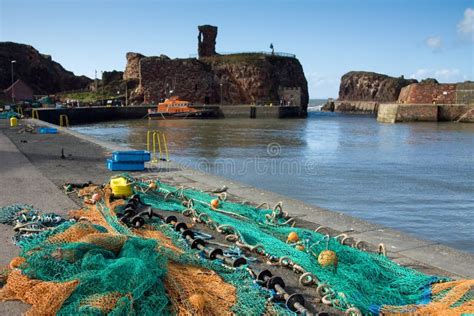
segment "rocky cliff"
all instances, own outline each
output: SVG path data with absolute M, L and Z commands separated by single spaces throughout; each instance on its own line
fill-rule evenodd
M 198 28 L 198 54 L 199 58 L 171 59 L 163 54 L 158 57 L 146 57 L 138 53 L 126 53 L 127 63 L 123 78 L 129 82 L 135 82 L 137 87 L 132 90 L 131 100 L 136 102 L 155 103 L 172 95 L 197 103 L 226 104 L 278 104 L 282 101 L 300 106 L 305 114 L 309 100 L 307 82 L 300 62 L 294 57 L 281 56 L 268 53 L 249 53 L 218 55 L 215 48 L 218 29 L 214 26 L 201 24 Z
M 275 56 L 259 54 L 237 54 L 235 55 L 226 55 L 209 57 L 199 59 L 211 67 L 215 80 L 215 89 L 219 89 L 218 94 L 222 96 L 220 102 L 224 104 L 250 104 L 269 103 L 278 104 L 280 98 L 278 92 L 279 87 L 301 87 L 301 99 L 298 103 L 306 110 L 309 98 L 308 95 L 307 83 L 302 66 L 296 58 Z
M 372 72 L 355 71 L 351 71 L 342 76 L 339 91 L 339 101 L 367 101 L 390 102 L 397 101 L 402 88 L 418 81 L 413 79 L 407 80 L 402 76 L 398 78 Z
M 11 61 L 16 60 L 14 68 L 15 79 L 21 79 L 31 87 L 35 94 L 51 94 L 62 91 L 83 89 L 87 87 L 92 80 L 84 76 L 76 76 L 71 72 L 66 70 L 58 63 L 52 60 L 51 56 L 45 55 L 40 53 L 32 46 L 10 42 L 0 42 L 0 89 L 4 89 L 11 85 Z
M 128 53 L 127 58 L 127 65 L 124 78 L 128 80 L 139 80 L 138 88 L 133 92 L 132 98 L 147 103 L 156 102 L 171 95 L 177 95 L 187 100 L 197 103 L 232 104 L 248 104 L 269 103 L 278 104 L 280 97 L 278 93 L 279 87 L 301 87 L 301 99 L 297 101 L 305 112 L 308 104 L 308 93 L 307 82 L 301 64 L 296 58 L 257 54 L 216 55 L 211 57 L 180 59 L 170 59 L 165 56 L 155 57 L 137 57 L 142 55 Z

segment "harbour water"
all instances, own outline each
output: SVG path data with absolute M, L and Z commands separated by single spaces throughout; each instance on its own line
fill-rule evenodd
M 244 183 L 275 192 L 325 208 L 344 213 L 406 232 L 431 241 L 474 253 L 474 161 L 474 124 L 444 123 L 389 124 L 378 123 L 373 117 L 312 112 L 307 119 L 269 120 L 232 119 L 214 120 L 121 121 L 77 126 L 73 130 L 101 139 L 141 149 L 146 148 L 146 130 L 157 129 L 166 133 L 171 159 L 198 169 L 237 180 Z

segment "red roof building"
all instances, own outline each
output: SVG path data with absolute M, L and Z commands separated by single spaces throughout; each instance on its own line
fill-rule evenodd
M 33 98 L 33 90 L 24 82 L 20 79 L 19 79 L 15 82 L 9 87 L 3 91 L 6 97 L 10 99 L 14 99 L 15 101 L 32 100 Z

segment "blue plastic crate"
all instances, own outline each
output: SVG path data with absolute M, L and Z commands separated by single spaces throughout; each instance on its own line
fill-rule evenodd
M 107 168 L 112 171 L 143 171 L 145 168 L 144 163 L 143 161 L 137 162 L 130 161 L 126 162 L 118 162 L 111 159 L 107 159 Z
M 151 157 L 150 152 L 146 151 L 143 151 L 137 150 L 135 151 L 114 151 L 112 154 L 112 159 L 117 162 L 137 162 L 150 161 Z
M 40 134 L 57 134 L 57 132 L 58 132 L 56 128 L 50 128 L 44 127 L 40 127 L 38 131 L 39 131 Z

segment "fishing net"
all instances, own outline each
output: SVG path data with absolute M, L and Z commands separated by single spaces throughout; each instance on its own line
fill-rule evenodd
M 20 114 L 17 113 L 13 111 L 3 111 L 5 112 L 0 112 L 0 119 L 10 119 L 12 117 L 20 118 Z
M 21 254 L 10 262 L 6 275 L 6 284 L 0 291 L 0 300 L 19 300 L 33 305 L 29 314 L 110 314 L 153 315 L 157 314 L 208 315 L 235 314 L 239 315 L 292 314 L 286 308 L 268 300 L 273 293 L 256 284 L 245 266 L 231 269 L 219 260 L 207 260 L 199 250 L 194 249 L 168 224 L 157 218 L 147 219 L 147 223 L 140 228 L 131 228 L 123 224 L 116 215 L 124 209 L 124 200 L 113 200 L 109 187 L 95 187 L 80 192 L 86 199 L 92 194 L 100 192 L 102 198 L 97 203 L 69 212 L 74 221 L 59 221 L 32 236 L 20 240 Z M 341 244 L 338 240 L 308 229 L 293 227 L 291 218 L 279 207 L 263 208 L 226 200 L 224 196 L 156 182 L 157 187 L 150 191 L 148 182 L 122 175 L 132 183 L 134 191 L 144 203 L 166 214 L 181 214 L 217 233 L 222 233 L 227 241 L 234 242 L 238 253 L 246 252 L 283 267 L 292 266 L 312 274 L 315 284 L 332 306 L 342 311 L 355 307 L 365 314 L 436 314 L 451 315 L 474 312 L 473 280 L 454 281 L 421 273 L 398 265 L 382 255 L 366 252 Z M 21 214 L 32 210 L 31 206 L 17 205 L 0 209 L 0 221 L 14 225 Z M 333 251 L 334 256 L 326 266 L 318 257 L 324 251 Z M 289 241 L 289 236 L 295 232 L 299 239 Z

